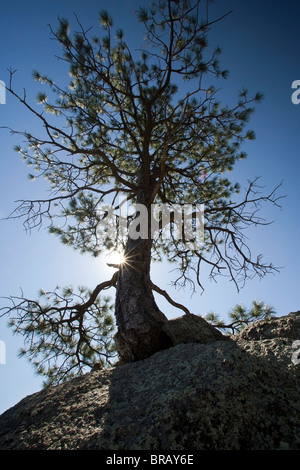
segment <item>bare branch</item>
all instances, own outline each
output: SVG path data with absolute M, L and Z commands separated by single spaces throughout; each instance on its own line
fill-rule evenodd
M 187 315 L 192 313 L 188 310 L 188 308 L 181 304 L 174 301 L 169 295 L 166 291 L 160 288 L 151 281 L 151 288 L 156 292 L 165 297 L 165 298 L 169 303 L 175 307 L 184 311 Z

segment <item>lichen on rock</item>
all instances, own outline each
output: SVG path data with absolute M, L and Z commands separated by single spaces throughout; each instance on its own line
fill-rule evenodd
M 300 311 L 289 315 L 250 325 L 236 336 L 207 343 L 188 342 L 157 353 L 147 359 L 102 370 L 92 372 L 55 387 L 48 388 L 26 398 L 0 416 L 0 449 L 45 449 L 174 450 L 255 450 L 300 449 L 299 365 L 292 363 L 293 342 L 299 339 Z

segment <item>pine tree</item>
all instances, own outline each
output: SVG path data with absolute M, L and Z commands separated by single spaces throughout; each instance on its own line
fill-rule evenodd
M 225 324 L 224 320 L 221 320 L 219 316 L 215 312 L 211 312 L 206 315 L 205 319 L 219 329 L 233 335 L 242 331 L 248 324 L 261 320 L 271 319 L 275 315 L 275 310 L 272 306 L 264 304 L 265 303 L 261 301 L 255 300 L 252 303 L 252 308 L 248 310 L 245 306 L 241 304 L 237 304 L 234 308 L 232 308 L 228 315 L 231 321 L 229 324 Z
M 176 286 L 203 285 L 200 269 L 205 264 L 210 270 L 210 278 L 227 274 L 238 288 L 251 275 L 263 276 L 275 269 L 272 264 L 263 262 L 261 256 L 252 256 L 243 231 L 246 227 L 265 223 L 256 213 L 263 202 L 278 204 L 276 189 L 264 196 L 256 178 L 241 197 L 239 184 L 231 182 L 226 175 L 245 154 L 241 147 L 244 142 L 254 138 L 254 132 L 246 128 L 255 103 L 260 101 L 261 93 L 250 97 L 245 89 L 241 91 L 234 106 L 223 105 L 217 101 L 216 81 L 227 78 L 228 74 L 219 64 L 220 48 L 210 51 L 207 33 L 220 18 L 209 22 L 200 0 L 160 0 L 138 10 L 138 20 L 144 24 L 146 44 L 137 50 L 129 50 L 123 30 L 115 29 L 109 12 L 101 11 L 99 19 L 103 34 L 96 38 L 77 21 L 77 31 L 72 34 L 69 20 L 59 19 L 58 30 L 50 30 L 63 49 L 62 59 L 68 64 L 71 80 L 67 88 L 60 87 L 55 81 L 35 71 L 34 79 L 48 87 L 48 94 L 42 91 L 37 98 L 43 112 L 29 103 L 25 94 L 21 95 L 14 90 L 12 71 L 8 91 L 36 116 L 45 130 L 39 136 L 23 133 L 28 145 L 15 148 L 35 171 L 31 178 L 45 177 L 49 182 L 53 196 L 48 199 L 23 200 L 12 216 L 23 218 L 26 228 L 32 229 L 48 219 L 50 232 L 59 236 L 62 242 L 97 256 L 107 250 L 116 249 L 124 251 L 124 258 L 111 280 L 100 284 L 92 291 L 49 293 L 47 305 L 23 297 L 8 310 L 18 312 L 15 324 L 17 329 L 39 339 L 29 354 L 62 355 L 69 362 L 64 373 L 73 365 L 76 371 L 80 364 L 91 364 L 100 355 L 106 356 L 113 346 L 108 338 L 111 333 L 111 321 L 106 319 L 107 301 L 100 300 L 100 293 L 107 287 L 116 286 L 115 313 L 117 331 L 115 342 L 119 356 L 126 362 L 141 359 L 170 346 L 170 338 L 161 330 L 167 319 L 157 306 L 153 295 L 155 291 L 188 314 L 188 308 L 173 301 L 166 292 L 151 281 L 150 272 L 151 260 L 167 260 L 177 266 L 179 274 L 174 282 Z M 195 249 L 188 244 L 185 236 L 174 236 L 177 229 L 174 206 L 204 204 L 204 232 L 200 248 Z M 169 239 L 163 236 L 164 226 L 160 223 L 157 237 L 150 236 L 152 204 L 170 207 L 171 230 Z M 125 228 L 120 216 L 120 207 L 125 199 L 136 209 L 126 220 L 129 224 Z M 140 223 L 141 207 L 146 208 L 146 236 Z M 113 209 L 115 223 L 113 232 L 108 224 L 112 212 L 109 208 Z M 127 228 L 135 227 L 135 237 Z M 50 367 L 49 375 L 58 373 Z

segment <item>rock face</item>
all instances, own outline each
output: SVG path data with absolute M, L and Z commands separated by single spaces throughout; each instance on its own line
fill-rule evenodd
M 239 334 L 224 341 L 223 337 L 214 342 L 179 344 L 169 349 L 157 353 L 147 359 L 105 370 L 92 372 L 61 385 L 43 390 L 26 398 L 0 416 L 0 449 L 76 449 L 135 450 L 139 449 L 156 450 L 253 450 L 300 449 L 300 366 L 292 357 L 296 350 L 292 347 L 294 340 L 300 340 L 300 311 L 286 316 L 250 325 Z
M 173 345 L 192 343 L 199 343 L 204 344 L 227 339 L 228 337 L 223 335 L 220 331 L 215 328 L 201 317 L 193 314 L 185 315 L 181 317 L 169 320 L 162 329 L 171 337 Z

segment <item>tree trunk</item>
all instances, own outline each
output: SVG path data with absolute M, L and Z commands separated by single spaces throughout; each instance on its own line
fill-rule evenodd
M 149 357 L 156 352 L 171 347 L 172 343 L 171 339 L 162 329 L 163 325 L 167 322 L 167 318 L 159 309 L 154 298 L 150 283 L 150 275 L 151 253 L 152 239 L 140 239 L 134 240 L 129 237 L 125 253 L 127 262 L 120 267 L 117 284 L 116 303 L 116 309 L 115 309 L 118 331 L 115 337 L 116 345 L 118 352 L 122 362 L 131 362 Z

